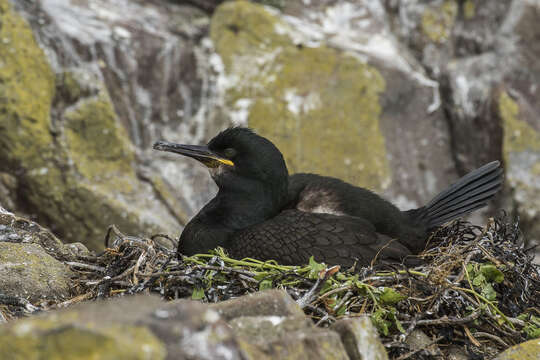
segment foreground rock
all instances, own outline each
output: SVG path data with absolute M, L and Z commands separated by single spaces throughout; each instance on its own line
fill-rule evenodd
M 539 358 L 540 350 L 540 338 L 538 338 L 519 344 L 508 349 L 496 357 L 495 360 L 536 360 Z
M 294 301 L 283 291 L 273 290 L 229 301 L 225 310 L 221 309 L 222 317 L 214 307 L 192 301 L 182 300 L 165 303 L 156 297 L 143 295 L 77 305 L 70 309 L 13 322 L 0 329 L 0 353 L 9 354 L 9 359 L 63 358 L 75 358 L 83 354 L 89 358 L 112 359 L 278 359 L 367 359 L 358 355 L 372 354 L 371 359 L 387 359 L 386 354 L 373 328 L 365 327 L 364 331 L 370 332 L 367 337 L 342 328 L 337 332 L 316 328 L 297 306 L 293 311 Z M 247 310 L 246 315 L 239 316 L 246 304 L 255 302 L 267 310 L 260 314 L 254 314 Z M 273 305 L 289 303 L 287 311 Z M 346 346 L 341 340 L 345 338 L 349 339 Z
M 75 244 L 65 245 L 50 232 L 33 222 L 4 211 L 0 207 L 0 291 L 2 295 L 23 299 L 35 304 L 44 301 L 59 302 L 70 297 L 73 273 L 63 261 L 74 260 L 76 255 L 88 252 L 82 244 Z

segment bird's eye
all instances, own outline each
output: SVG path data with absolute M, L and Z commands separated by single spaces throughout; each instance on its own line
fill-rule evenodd
M 223 152 L 226 157 L 229 158 L 229 159 L 234 157 L 237 153 L 237 151 L 233 148 L 226 148 Z

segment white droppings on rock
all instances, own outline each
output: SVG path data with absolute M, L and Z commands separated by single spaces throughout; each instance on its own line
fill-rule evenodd
M 253 102 L 251 99 L 245 98 L 241 98 L 236 101 L 233 108 L 230 112 L 230 116 L 232 121 L 234 125 L 239 126 L 247 126 L 250 108 Z
M 0 214 L 13 215 L 13 214 L 5 209 L 1 206 L 0 207 Z
M 215 333 L 209 325 L 202 330 L 195 332 L 191 332 L 186 329 L 184 332 L 180 345 L 184 353 L 188 356 L 200 359 L 216 359 L 231 360 L 237 357 L 233 349 L 229 348 L 222 343 L 216 342 L 216 331 Z
M 265 316 L 264 319 L 272 323 L 273 326 L 276 326 L 282 323 L 285 319 L 285 317 L 281 316 Z
M 162 309 L 158 309 L 156 310 L 155 310 L 154 314 L 157 318 L 164 319 L 168 318 L 170 315 L 169 311 Z
M 209 310 L 206 310 L 203 316 L 204 321 L 205 321 L 212 324 L 220 320 L 220 318 L 219 314 L 215 311 L 211 309 L 207 309 Z
M 12 262 L 5 262 L 1 264 L 0 265 L 0 270 L 3 270 L 15 267 L 25 267 L 30 265 L 29 263 L 25 262 L 14 263 Z
M 129 39 L 131 38 L 131 34 L 128 30 L 123 27 L 119 26 L 115 26 L 114 28 L 113 26 L 113 33 L 115 37 L 123 39 Z
M 362 61 L 367 61 L 366 55 L 373 57 L 406 73 L 419 84 L 433 89 L 433 100 L 426 110 L 431 113 L 437 110 L 441 103 L 439 91 L 439 84 L 425 75 L 421 67 L 410 59 L 403 55 L 404 51 L 399 45 L 398 41 L 393 34 L 384 10 L 379 1 L 362 1 L 358 2 L 340 2 L 335 5 L 327 7 L 324 12 L 313 11 L 306 14 L 307 19 L 302 19 L 297 17 L 285 15 L 280 17 L 290 26 L 276 25 L 276 31 L 280 34 L 287 34 L 296 43 L 300 43 L 309 47 L 318 47 L 325 43 L 333 47 L 347 51 Z
M 307 113 L 320 107 L 321 103 L 320 97 L 318 93 L 312 92 L 304 96 L 298 94 L 296 88 L 285 90 L 284 99 L 287 103 L 287 107 L 288 111 L 295 115 L 299 115 L 301 113 Z
M 470 101 L 469 97 L 469 93 L 472 85 L 462 73 L 456 77 L 455 82 L 457 88 L 456 95 L 457 105 L 461 107 L 467 116 L 475 116 L 475 111 L 474 104 Z

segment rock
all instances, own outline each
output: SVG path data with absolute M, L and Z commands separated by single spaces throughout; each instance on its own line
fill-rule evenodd
M 468 360 L 469 358 L 468 354 L 464 348 L 456 345 L 453 345 L 447 348 L 447 359 L 450 360 Z
M 347 354 L 337 334 L 333 332 L 316 328 L 311 320 L 307 318 L 276 316 L 242 316 L 232 319 L 229 323 L 238 339 L 241 348 L 250 358 L 263 359 L 324 359 L 328 358 L 339 359 L 348 359 Z
M 76 358 L 82 356 L 105 359 L 241 359 L 235 340 L 229 328 L 214 311 L 199 303 L 190 301 L 171 303 L 164 303 L 155 296 L 139 296 L 111 299 L 104 301 L 79 304 L 67 309 L 13 322 L 0 329 L 0 349 L 3 354 L 10 354 L 12 359 L 55 358 Z
M 155 297 L 137 297 L 85 304 L 66 310 L 51 313 L 29 319 L 23 319 L 12 322 L 0 329 L 0 348 L 3 354 L 10 354 L 9 359 L 26 359 L 49 358 L 78 358 L 82 356 L 104 359 L 165 359 L 167 352 L 166 345 L 156 337 L 148 327 L 136 322 L 146 317 L 151 318 L 151 312 L 163 304 Z M 124 311 L 115 311 L 116 306 L 121 306 Z
M 6 242 L 15 243 L 34 244 L 38 245 L 49 255 L 58 260 L 65 261 L 75 261 L 77 255 L 88 255 L 88 250 L 82 243 L 74 243 L 65 245 L 48 230 L 42 227 L 36 223 L 27 219 L 19 217 L 11 213 L 0 211 L 0 244 Z
M 229 324 L 234 330 L 237 335 L 245 338 L 250 342 L 258 343 L 271 342 L 277 340 L 285 334 L 290 334 L 296 331 L 303 330 L 314 330 L 313 322 L 309 319 L 305 317 L 303 319 L 291 316 L 277 316 L 273 315 L 269 316 L 260 315 L 258 316 L 241 316 L 230 320 Z
M 282 334 L 279 339 L 271 341 L 265 341 L 261 343 L 244 342 L 243 338 L 239 337 L 240 346 L 249 359 L 313 359 L 341 359 L 345 360 L 349 359 L 343 345 L 340 340 L 339 335 L 334 332 L 315 329 L 309 331 L 300 331 Z
M 228 321 L 229 320 L 242 316 L 290 317 L 300 319 L 305 319 L 304 313 L 295 301 L 283 290 L 272 289 L 254 293 L 252 294 L 210 305 L 210 307 L 219 313 L 221 317 Z
M 5 208 L 13 210 L 15 208 L 16 198 L 15 194 L 17 186 L 17 181 L 16 177 L 9 174 L 0 172 L 0 204 L 4 206 Z
M 204 38 L 208 31 L 209 15 L 201 10 L 211 11 L 219 1 L 189 2 L 194 6 L 169 2 L 149 2 L 141 0 L 111 3 L 95 0 L 80 2 L 45 0 L 35 4 L 20 2 L 15 6 L 31 25 L 36 37 L 44 48 L 56 76 L 57 90 L 52 109 L 53 120 L 62 131 L 64 112 L 81 100 L 91 100 L 100 93 L 99 99 L 107 98 L 116 115 L 112 122 L 123 127 L 126 131 L 121 131 L 137 154 L 130 165 L 135 178 L 125 172 L 121 183 L 130 182 L 130 186 L 114 197 L 110 192 L 111 181 L 104 184 L 100 196 L 109 195 L 101 201 L 110 218 L 109 223 L 118 221 L 113 210 L 120 206 L 123 214 L 133 230 L 133 221 L 149 232 L 179 233 L 180 229 L 217 189 L 203 168 L 187 163 L 178 163 L 178 158 L 156 153 L 151 146 L 154 141 L 164 139 L 184 143 L 199 143 L 204 141 L 209 127 L 211 133 L 224 126 L 222 121 L 211 119 L 216 98 L 215 83 L 217 79 L 209 62 L 211 55 L 208 40 Z M 79 20 L 75 26 L 66 24 L 65 18 L 75 18 Z M 89 171 L 96 175 L 98 161 L 91 161 L 92 166 Z M 102 137 L 104 142 L 115 134 L 109 131 L 109 136 Z M 96 234 L 92 235 L 96 242 L 103 237 Z M 131 204 L 130 208 L 122 208 L 124 202 Z M 62 238 L 73 239 L 58 231 Z M 106 12 L 95 11 L 104 7 L 108 8 Z M 117 142 L 109 142 L 108 149 Z M 101 119 L 96 125 L 105 125 Z M 112 125 L 108 119 L 105 124 Z
M 302 319 L 288 317 L 278 323 L 274 317 L 249 317 L 238 318 L 231 322 L 232 327 L 226 324 L 210 306 L 193 301 L 182 300 L 166 303 L 153 296 L 140 295 L 105 300 L 98 302 L 78 304 L 70 308 L 8 323 L 0 328 L 0 351 L 11 359 L 55 358 L 61 356 L 66 359 L 81 356 L 104 359 L 302 359 L 348 359 L 339 335 L 332 331 L 315 328 L 306 317 Z M 267 330 L 275 326 L 277 331 L 264 337 L 265 330 L 256 328 L 259 323 Z
M 0 286 L 2 295 L 12 296 L 25 299 L 33 303 L 44 301 L 60 302 L 71 296 L 72 279 L 75 275 L 63 261 L 75 261 L 77 255 L 88 255 L 88 251 L 85 246 L 79 243 L 65 245 L 48 230 L 29 220 L 14 215 L 5 211 L 0 211 Z
M 19 297 L 26 299 L 32 303 L 36 303 L 44 300 L 49 301 L 59 302 L 70 297 L 71 279 L 74 275 L 67 266 L 49 255 L 40 245 L 31 243 L 13 243 L 2 241 L 0 244 L 0 286 L 3 295 Z
M 515 210 L 520 218 L 520 223 L 527 239 L 532 240 L 532 244 L 540 244 L 540 123 L 538 119 L 540 115 L 540 100 L 538 84 L 540 83 L 540 66 L 536 60 L 540 55 L 540 48 L 535 40 L 540 36 L 540 4 L 536 1 L 514 1 L 500 32 L 500 45 L 505 51 L 504 58 L 508 58 L 506 66 L 499 69 L 504 75 L 502 90 L 497 93 L 497 103 L 502 124 L 504 129 L 503 152 L 507 171 L 507 181 L 512 191 L 512 198 L 516 206 Z
M 167 208 L 156 201 L 151 185 L 138 179 L 134 165 L 135 153 L 126 132 L 118 123 L 114 109 L 104 85 L 90 76 L 80 76 L 75 72 L 55 76 L 47 58 L 34 39 L 31 28 L 11 7 L 6 0 L 0 0 L 1 26 L 0 30 L 2 66 L 0 70 L 0 96 L 9 100 L 0 103 L 0 128 L 3 134 L 0 140 L 0 160 L 3 164 L 2 170 L 22 174 L 18 179 L 21 198 L 16 200 L 26 205 L 58 234 L 67 241 L 84 240 L 86 245 L 95 249 L 102 247 L 103 236 L 108 226 L 113 223 L 122 228 L 138 232 L 175 231 L 179 224 L 170 214 Z M 58 96 L 67 97 L 61 101 Z
M 409 335 L 406 339 L 405 342 L 410 346 L 411 350 L 426 349 L 422 351 L 424 351 L 431 356 L 440 356 L 441 352 L 436 344 L 429 345 L 432 343 L 432 339 L 427 336 L 424 332 L 418 329 L 414 329 Z
M 540 353 L 540 339 L 534 339 L 514 346 L 506 350 L 497 356 L 494 360 L 537 360 Z
M 377 360 L 388 359 L 387 353 L 378 336 L 377 330 L 373 325 L 369 317 L 365 316 L 338 320 L 330 328 L 339 334 L 347 352 L 348 356 L 351 360 L 361 360 L 370 359 Z

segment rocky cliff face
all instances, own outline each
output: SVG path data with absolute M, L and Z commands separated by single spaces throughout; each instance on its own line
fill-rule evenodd
M 507 171 L 507 210 L 519 213 L 527 235 L 540 239 L 540 182 L 539 62 L 540 6 L 534 0 L 474 1 L 310 1 L 264 2 L 230 1 L 217 6 L 220 1 L 140 1 L 0 0 L 0 204 L 12 210 L 34 215 L 65 240 L 83 242 L 98 249 L 108 224 L 115 223 L 128 232 L 164 232 L 176 235 L 193 214 L 214 194 L 215 188 L 205 171 L 190 161 L 151 152 L 151 143 L 159 138 L 182 143 L 204 143 L 219 130 L 232 124 L 247 124 L 275 142 L 284 153 L 290 172 L 307 171 L 332 175 L 382 193 L 405 209 L 420 205 L 465 172 L 495 158 L 504 160 Z

